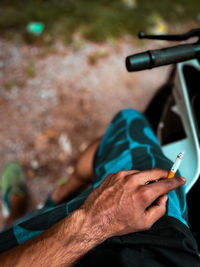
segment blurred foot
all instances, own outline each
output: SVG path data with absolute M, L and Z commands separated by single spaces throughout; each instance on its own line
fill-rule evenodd
M 27 197 L 25 188 L 24 183 L 24 174 L 23 169 L 20 163 L 16 162 L 9 162 L 3 171 L 2 177 L 1 180 L 1 184 L 3 199 L 3 206 L 2 208 L 3 216 L 5 220 L 5 226 L 6 226 L 23 215 L 25 210 L 26 203 Z

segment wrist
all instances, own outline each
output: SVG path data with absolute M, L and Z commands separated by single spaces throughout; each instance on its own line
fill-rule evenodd
M 92 208 L 90 208 L 83 206 L 83 209 L 81 206 L 81 209 L 85 217 L 84 224 L 85 225 L 85 229 L 88 229 L 88 232 L 90 237 L 93 241 L 97 245 L 103 242 L 108 238 L 110 237 L 108 230 L 108 226 L 106 222 L 106 220 L 103 215 L 100 215 L 100 213 L 96 214 L 98 213 L 94 212 Z
M 79 221 L 79 232 L 78 236 L 81 240 L 85 239 L 84 240 L 85 245 L 90 246 L 90 249 L 96 246 L 105 241 L 108 237 L 106 233 L 103 221 L 99 218 L 97 218 L 92 214 L 91 210 L 88 210 L 83 207 L 80 208 L 74 212 L 73 216 Z
M 90 250 L 97 246 L 101 243 L 106 239 L 106 237 L 100 224 L 94 221 L 91 217 L 91 213 L 84 209 L 84 208 L 80 208 L 75 211 L 68 217 L 66 217 L 66 223 L 64 227 L 65 229 L 65 235 L 64 233 L 65 238 L 63 238 L 64 244 L 73 248 L 74 253 L 77 247 L 81 255 L 85 255 Z M 73 227 L 69 229 L 68 227 L 69 223 L 73 225 Z

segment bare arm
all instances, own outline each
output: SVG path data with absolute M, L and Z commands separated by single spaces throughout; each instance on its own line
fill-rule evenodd
M 90 250 L 111 236 L 120 235 L 146 230 L 150 228 L 166 211 L 166 203 L 167 197 L 166 193 L 184 184 L 184 180 L 180 178 L 166 179 L 168 172 L 158 169 L 146 171 L 141 172 L 137 171 L 122 171 L 116 174 L 111 174 L 104 180 L 102 184 L 93 191 L 85 202 L 83 206 L 39 236 L 1 255 L 0 260 L 2 266 L 39 266 L 71 266 Z M 146 184 L 147 181 L 157 180 L 160 179 L 157 183 Z
M 89 225 L 85 211 L 83 209 L 79 209 L 72 213 L 67 219 L 63 219 L 44 233 L 5 253 L 0 256 L 0 266 L 13 266 L 70 266 L 79 259 L 79 258 L 101 242 L 103 242 L 103 235 L 99 236 L 98 231 Z

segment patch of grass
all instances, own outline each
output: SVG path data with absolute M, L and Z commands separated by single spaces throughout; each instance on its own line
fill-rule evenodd
M 160 1 L 156 0 L 138 0 L 137 7 L 132 9 L 124 5 L 122 0 L 63 0 L 7 0 L 0 0 L 0 30 L 2 33 L 12 29 L 24 33 L 28 22 L 33 21 L 42 21 L 45 25 L 45 33 L 40 37 L 41 43 L 45 42 L 45 36 L 50 36 L 49 40 L 53 40 L 57 37 L 61 38 L 67 42 L 71 42 L 72 36 L 75 32 L 79 32 L 84 38 L 94 41 L 102 41 L 111 38 L 117 38 L 127 34 L 134 36 L 141 30 L 146 30 L 152 23 L 151 16 L 156 13 L 158 14 L 169 23 L 185 23 L 189 21 L 195 21 L 200 11 L 200 0 L 164 0 Z
M 24 71 L 27 77 L 27 78 L 31 78 L 35 77 L 36 73 L 36 70 L 34 62 L 31 62 L 25 66 Z
M 104 58 L 108 56 L 108 52 L 106 50 L 102 49 L 99 49 L 89 55 L 88 60 L 91 65 L 95 65 L 99 60 L 99 59 Z
M 19 78 L 14 78 L 12 79 L 7 82 L 6 81 L 5 87 L 7 91 L 11 91 L 15 85 L 16 86 L 20 87 L 24 86 L 25 82 L 22 80 L 17 79 Z

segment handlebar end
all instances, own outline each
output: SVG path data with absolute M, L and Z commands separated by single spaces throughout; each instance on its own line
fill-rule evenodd
M 143 70 L 147 69 L 151 69 L 152 68 L 151 63 L 151 58 L 148 50 L 147 52 L 145 52 L 128 56 L 125 61 L 127 70 L 130 72 Z
M 128 56 L 127 58 L 126 56 L 125 62 L 126 68 L 128 72 L 129 72 L 133 71 L 131 69 L 130 58 L 129 60 L 130 56 Z

